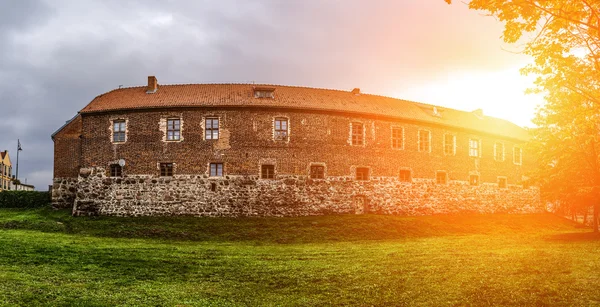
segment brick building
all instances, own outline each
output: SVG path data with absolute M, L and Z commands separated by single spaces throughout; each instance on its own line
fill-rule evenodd
M 527 186 L 525 174 L 531 159 L 522 149 L 529 137 L 527 131 L 507 121 L 486 116 L 479 110 L 468 112 L 362 93 L 357 89 L 347 91 L 271 85 L 229 84 L 158 85 L 156 77 L 148 77 L 148 86 L 117 89 L 98 96 L 52 136 L 55 144 L 53 199 L 55 206 L 73 206 L 74 215 L 100 214 L 115 215 L 297 215 L 370 212 L 411 215 L 462 212 L 532 212 L 540 209 L 538 188 Z

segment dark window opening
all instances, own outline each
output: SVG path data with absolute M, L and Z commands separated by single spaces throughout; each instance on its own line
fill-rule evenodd
M 431 136 L 429 131 L 424 130 L 420 130 L 418 134 L 419 142 L 419 151 L 424 152 L 430 152 L 431 150 L 430 137 Z
M 122 168 L 120 165 L 116 164 L 111 164 L 110 167 L 110 177 L 121 177 L 122 175 Z
M 180 140 L 181 132 L 181 124 L 180 119 L 168 119 L 167 122 L 167 140 L 170 141 L 175 141 Z
M 356 168 L 356 180 L 369 180 L 369 168 L 363 167 L 360 167 Z
M 205 123 L 205 139 L 208 140 L 214 140 L 219 139 L 219 119 L 217 118 L 206 118 Z
M 447 173 L 442 171 L 436 173 L 436 183 L 439 184 L 447 184 Z
M 211 183 L 211 191 L 214 191 L 212 192 L 216 191 L 216 183 L 212 182 L 214 183 Z
M 123 120 L 116 120 L 114 121 L 113 122 L 113 142 L 125 142 L 126 126 L 126 122 Z
M 364 143 L 364 131 L 363 124 L 359 123 L 352 123 L 351 126 L 351 137 L 352 145 L 359 146 L 363 145 Z
M 455 155 L 455 136 L 450 134 L 446 134 L 445 136 L 444 134 L 444 151 L 446 155 Z
M 274 136 L 275 140 L 287 140 L 288 136 L 288 120 L 285 118 L 276 118 L 274 122 L 275 127 L 274 128 Z
M 261 168 L 261 179 L 274 179 L 275 166 L 273 165 L 262 165 Z
M 312 165 L 310 168 L 310 178 L 315 179 L 324 179 L 324 166 L 318 165 Z
M 499 188 L 506 188 L 507 186 L 507 179 L 505 178 L 498 178 L 498 184 Z
M 409 170 L 400 170 L 399 175 L 399 180 L 402 182 L 412 182 L 411 175 L 411 171 Z
M 470 185 L 475 186 L 479 185 L 479 176 L 477 175 L 470 175 L 469 177 L 469 181 Z
M 160 176 L 173 176 L 173 163 L 160 163 Z
M 210 163 L 210 176 L 213 177 L 218 177 L 223 176 L 223 163 Z

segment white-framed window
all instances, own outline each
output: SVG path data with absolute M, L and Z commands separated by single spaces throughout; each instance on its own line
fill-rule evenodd
M 469 139 L 469 156 L 472 157 L 481 157 L 481 141 L 478 139 Z
M 364 126 L 362 123 L 356 122 L 352 122 L 351 125 L 351 144 L 354 146 L 363 146 L 365 143 L 365 135 Z
M 168 119 L 167 120 L 167 141 L 179 141 L 181 138 L 181 119 L 179 118 L 170 118 Z
M 521 165 L 522 163 L 522 149 L 519 147 L 513 147 L 513 163 L 517 165 Z
M 289 127 L 288 119 L 283 117 L 278 117 L 274 119 L 274 139 L 277 141 L 287 141 L 288 137 Z
M 404 129 L 401 127 L 391 127 L 391 147 L 394 149 L 404 149 Z
M 456 153 L 456 139 L 455 135 L 451 134 L 445 134 L 444 137 L 444 154 L 447 155 L 455 155 Z
M 418 133 L 418 150 L 421 152 L 431 152 L 431 132 L 427 130 L 419 130 Z
M 494 145 L 494 159 L 501 162 L 505 160 L 505 151 L 504 144 L 500 142 L 496 142 Z
M 122 143 L 126 141 L 126 121 L 122 119 L 116 119 L 118 120 L 113 120 L 113 142 L 116 143 Z
M 210 163 L 209 168 L 209 176 L 212 177 L 222 177 L 223 175 L 223 163 Z
M 219 139 L 219 118 L 217 117 L 209 117 L 205 118 L 205 139 L 208 140 L 215 140 Z

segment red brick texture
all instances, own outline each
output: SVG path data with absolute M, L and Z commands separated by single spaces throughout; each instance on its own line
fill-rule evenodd
M 82 167 L 107 167 L 122 158 L 126 161 L 125 174 L 138 174 L 159 175 L 158 162 L 172 162 L 176 164 L 175 174 L 207 174 L 209 162 L 224 162 L 224 174 L 241 175 L 258 175 L 261 161 L 273 161 L 276 165 L 276 174 L 297 175 L 307 175 L 311 163 L 326 163 L 326 176 L 353 176 L 353 167 L 364 166 L 371 168 L 371 176 L 398 176 L 400 169 L 411 169 L 413 178 L 435 178 L 436 171 L 447 171 L 449 180 L 469 180 L 469 174 L 479 173 L 481 182 L 496 183 L 498 176 L 507 177 L 509 184 L 520 184 L 528 164 L 528 156 L 523 152 L 523 165 L 514 165 L 513 160 L 513 147 L 524 145 L 520 141 L 497 137 L 470 131 L 389 120 L 373 117 L 359 117 L 342 114 L 306 112 L 283 110 L 197 108 L 193 109 L 152 110 L 83 115 L 82 152 Z M 182 118 L 182 142 L 162 141 L 163 135 L 159 128 L 159 122 L 164 118 Z M 289 142 L 273 141 L 273 120 L 276 116 L 289 118 Z M 121 144 L 111 143 L 111 122 L 115 119 L 127 119 L 127 142 Z M 220 138 L 216 140 L 205 140 L 203 126 L 205 117 L 218 117 L 220 121 Z M 353 121 L 362 123 L 365 131 L 365 141 L 363 146 L 350 146 L 350 125 Z M 418 152 L 418 130 L 427 130 L 431 132 L 431 152 Z M 404 149 L 393 149 L 391 138 L 392 127 L 402 127 L 404 131 Z M 445 155 L 443 145 L 444 134 L 456 135 L 456 154 Z M 470 138 L 480 140 L 482 148 L 481 157 L 469 157 L 469 142 Z M 494 156 L 494 145 L 497 141 L 504 144 L 505 161 L 495 161 Z

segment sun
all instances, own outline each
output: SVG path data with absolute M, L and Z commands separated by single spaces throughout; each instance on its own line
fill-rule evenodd
M 482 71 L 464 71 L 449 73 L 446 78 L 441 78 L 418 87 L 410 89 L 405 92 L 396 94 L 398 98 L 438 105 L 468 111 L 483 109 L 485 115 L 491 116 L 508 120 L 520 126 L 533 127 L 532 120 L 535 114 L 535 109 L 544 102 L 542 95 L 525 94 L 525 90 L 533 86 L 533 77 L 519 74 L 519 66 L 505 70 L 488 72 Z

